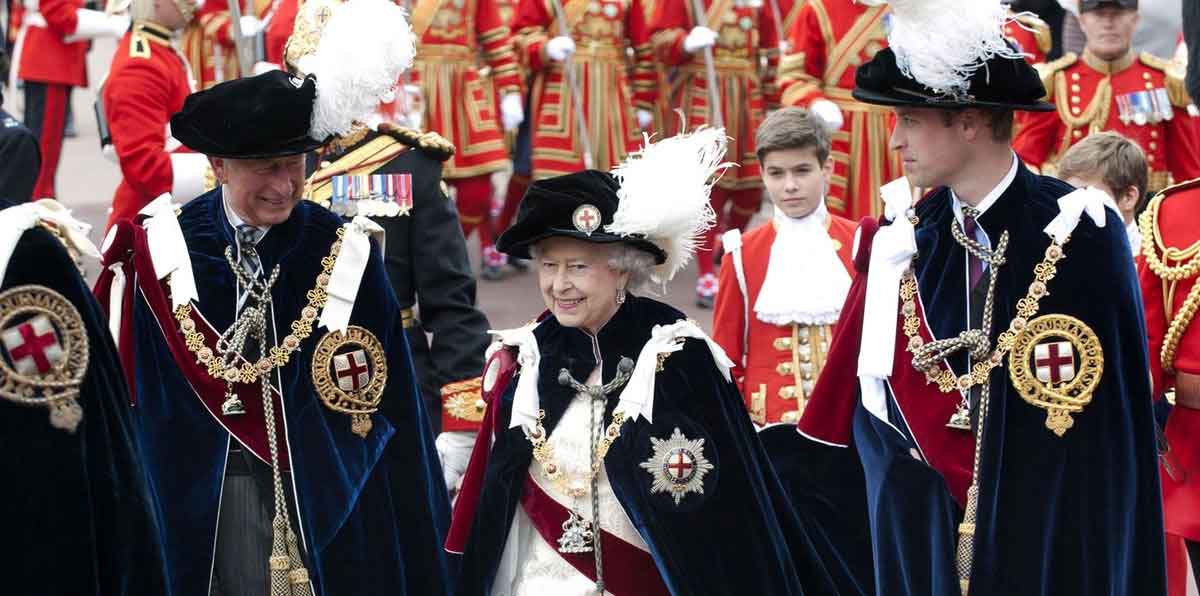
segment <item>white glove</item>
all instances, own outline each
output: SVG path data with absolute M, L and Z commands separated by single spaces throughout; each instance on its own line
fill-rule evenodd
M 476 438 L 476 433 L 467 431 L 457 431 L 453 432 L 443 432 L 436 438 L 435 443 L 441 462 L 447 491 L 452 493 L 456 491 L 469 463 Z
M 844 123 L 844 118 L 840 109 L 836 104 L 829 100 L 825 99 L 819 99 L 812 102 L 810 106 L 810 111 L 819 117 L 833 130 L 840 130 Z
M 654 116 L 651 111 L 644 109 L 636 109 L 636 116 L 639 127 L 644 130 L 649 128 L 654 122 Z
M 717 38 L 717 33 L 711 29 L 705 27 L 697 26 L 690 31 L 684 40 L 683 45 L 683 49 L 689 53 L 694 53 L 715 45 Z
M 108 37 L 119 39 L 128 31 L 131 23 L 130 17 L 123 15 L 109 15 L 101 11 L 85 9 L 76 10 L 77 22 L 75 31 L 64 38 L 65 43 Z
M 547 57 L 554 62 L 562 62 L 569 58 L 575 51 L 576 47 L 574 42 L 570 37 L 564 36 L 559 36 L 553 38 L 546 42 L 545 49 Z
M 519 93 L 508 93 L 503 96 L 501 100 L 500 106 L 502 125 L 505 131 L 510 131 L 516 129 L 524 120 L 525 116 L 522 101 Z
M 239 20 L 242 38 L 243 37 L 247 38 L 256 36 L 264 27 L 263 22 L 255 16 L 251 15 L 244 15 Z

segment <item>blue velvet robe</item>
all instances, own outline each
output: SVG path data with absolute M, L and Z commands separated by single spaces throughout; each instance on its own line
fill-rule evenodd
M 1074 425 L 1061 438 L 1045 427 L 1046 410 L 1024 402 L 1009 381 L 1007 362 L 993 370 L 983 449 L 975 552 L 970 585 L 971 596 L 1149 596 L 1165 594 L 1163 531 L 1145 333 L 1140 294 L 1124 230 L 1115 211 L 1107 210 L 1107 225 L 1099 229 L 1086 214 L 1071 237 L 1037 316 L 1060 312 L 1080 319 L 1096 333 L 1103 348 L 1104 372 L 1090 404 L 1074 416 Z M 864 468 L 873 538 L 877 594 L 884 595 L 960 595 L 955 566 L 956 527 L 963 514 L 938 471 L 910 455 L 915 445 L 904 423 L 904 415 L 889 397 L 889 417 L 894 429 L 858 405 L 853 434 Z M 1010 235 L 1006 264 L 999 269 L 991 344 L 1014 316 L 1016 301 L 1025 295 L 1050 239 L 1042 230 L 1059 212 L 1056 200 L 1073 189 L 1057 179 L 1032 174 L 1022 164 L 1012 184 L 978 220 L 994 246 L 1005 229 Z M 927 319 L 935 337 L 953 337 L 967 327 L 965 250 L 950 235 L 953 216 L 951 192 L 943 187 L 918 204 L 916 276 Z M 966 355 L 950 359 L 956 375 L 966 372 Z
M 165 593 L 166 577 L 154 508 L 143 475 L 127 398 L 128 392 L 105 318 L 65 248 L 49 233 L 39 227 L 26 231 L 14 250 L 0 291 L 33 284 L 59 293 L 79 311 L 87 338 L 89 359 L 78 400 L 84 415 L 74 434 L 50 426 L 48 408 L 19 405 L 0 398 L 0 477 L 6 481 L 0 495 L 4 536 L 0 543 L 0 592 L 13 595 L 78 596 L 136 596 Z M 11 205 L 0 199 L 0 210 Z
M 736 388 L 721 376 L 705 343 L 687 339 L 682 350 L 671 355 L 656 377 L 653 424 L 642 418 L 626 423 L 607 455 L 605 465 L 613 491 L 646 544 L 669 591 L 674 595 L 739 594 L 772 595 L 837 594 L 831 572 L 817 560 L 812 541 L 794 513 L 757 437 Z M 499 423 L 464 553 L 456 593 L 463 596 L 490 594 L 532 459 L 532 447 L 521 428 L 508 428 L 516 382 L 510 382 L 496 406 Z M 591 335 L 577 328 L 562 327 L 551 316 L 534 331 L 541 355 L 538 386 L 545 427 L 550 434 L 575 396 L 573 390 L 557 383 L 559 369 L 567 368 L 576 379 L 585 379 L 596 366 Z M 651 494 L 652 476 L 638 465 L 652 457 L 651 437 L 666 439 L 677 426 L 689 439 L 704 438 L 704 455 L 715 467 L 704 479 L 704 494 L 689 493 L 678 506 L 666 493 Z M 595 337 L 602 359 L 602 380 L 611 381 L 622 356 L 636 359 L 655 325 L 669 325 L 686 317 L 679 311 L 653 300 L 631 296 Z M 617 403 L 615 396 L 608 403 L 606 425 Z
M 389 374 L 379 413 L 372 415 L 373 429 L 365 439 L 351 433 L 349 417 L 323 406 L 313 388 L 310 371 L 314 348 L 328 330 L 316 327 L 274 379 L 280 380 L 294 488 L 287 500 L 300 516 L 293 519 L 307 555 L 308 570 L 318 596 L 340 596 L 344 594 L 432 595 L 448 593 L 450 572 L 442 545 L 448 528 L 449 506 L 427 416 L 421 403 L 398 305 L 377 249 L 373 246 L 349 323 L 369 329 L 384 345 Z M 206 596 L 210 580 L 218 511 L 229 436 L 202 405 L 175 364 L 154 317 L 140 295 L 135 303 L 137 428 L 146 453 L 147 471 L 161 511 L 172 595 Z M 256 247 L 267 273 L 279 264 L 282 271 L 272 291 L 275 335 L 281 339 L 304 305 L 342 221 L 335 214 L 306 201 L 300 201 L 287 221 L 272 227 Z M 186 204 L 179 217 L 199 291 L 198 308 L 217 330 L 225 330 L 233 321 L 236 299 L 235 278 L 223 255 L 227 246 L 236 246 L 218 188 Z

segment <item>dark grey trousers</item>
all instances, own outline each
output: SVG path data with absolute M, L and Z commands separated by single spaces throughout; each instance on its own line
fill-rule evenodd
M 269 592 L 268 560 L 272 544 L 272 520 L 274 513 L 273 481 L 271 468 L 246 451 L 234 440 L 231 445 L 220 509 L 211 596 L 267 596 Z

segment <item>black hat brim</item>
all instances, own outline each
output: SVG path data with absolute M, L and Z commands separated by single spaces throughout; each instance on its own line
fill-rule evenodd
M 910 107 L 944 109 L 950 110 L 972 108 L 1006 110 L 1038 112 L 1049 112 L 1057 109 L 1055 105 L 1044 101 L 1026 102 L 1019 103 L 983 101 L 951 101 L 943 100 L 933 97 L 920 98 L 898 92 L 886 93 L 856 88 L 852 92 L 852 96 L 859 101 L 870 104 L 893 107 Z
M 643 239 L 616 235 L 601 231 L 594 232 L 590 235 L 573 229 L 548 228 L 537 234 L 525 235 L 518 241 L 506 242 L 504 235 L 497 243 L 497 250 L 501 252 L 517 258 L 532 259 L 530 248 L 543 240 L 554 237 L 567 237 L 599 244 L 625 243 L 650 254 L 654 257 L 656 264 L 663 264 L 666 260 L 667 256 L 666 252 L 653 243 Z M 520 235 L 518 230 L 513 236 Z

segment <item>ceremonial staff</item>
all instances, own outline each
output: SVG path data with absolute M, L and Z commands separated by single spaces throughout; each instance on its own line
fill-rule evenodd
M 711 124 L 718 128 L 724 128 L 723 116 L 720 103 L 720 93 L 718 88 L 712 46 L 703 48 L 711 119 Z M 706 25 L 702 17 L 705 13 L 702 0 L 691 0 L 696 26 Z
M 573 56 L 567 56 L 563 63 L 564 72 L 571 92 L 572 102 L 576 116 L 576 121 L 581 143 L 584 165 L 585 169 L 593 169 L 593 156 L 582 96 L 576 72 L 574 68 Z M 570 37 L 570 33 L 567 23 L 567 15 L 560 0 L 552 0 L 553 6 L 558 15 L 559 36 Z
M 240 0 L 230 0 L 228 4 L 231 20 L 231 28 L 234 35 L 234 41 L 235 49 L 242 76 L 248 76 L 252 73 L 253 61 L 252 55 L 253 49 L 247 45 L 247 41 L 243 35 L 242 25 L 241 21 L 242 15 Z
M 782 14 L 779 8 L 778 0 L 769 0 L 769 4 L 776 24 L 776 32 L 778 40 L 778 46 L 781 53 L 787 53 L 789 44 L 787 36 L 788 32 L 784 30 L 784 23 L 782 18 Z

